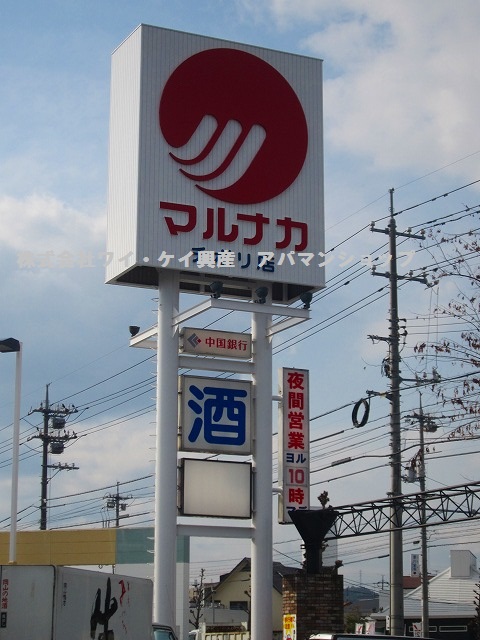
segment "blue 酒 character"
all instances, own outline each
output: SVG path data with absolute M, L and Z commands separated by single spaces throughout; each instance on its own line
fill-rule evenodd
M 199 417 L 194 419 L 192 427 L 188 436 L 188 440 L 193 443 L 198 439 L 203 427 L 203 437 L 208 444 L 215 445 L 223 445 L 242 446 L 246 440 L 246 403 L 241 399 L 247 396 L 247 390 L 205 386 L 203 390 L 195 385 L 190 385 L 189 390 L 198 400 L 189 400 L 188 405 Z

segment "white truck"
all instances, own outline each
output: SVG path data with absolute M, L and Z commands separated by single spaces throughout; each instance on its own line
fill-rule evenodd
M 152 640 L 152 618 L 153 586 L 151 580 L 60 566 L 43 566 L 1 565 L 0 570 L 0 640 Z

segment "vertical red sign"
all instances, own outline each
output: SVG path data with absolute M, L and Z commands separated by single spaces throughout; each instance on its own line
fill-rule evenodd
M 289 512 L 295 510 L 309 508 L 310 463 L 309 440 L 309 379 L 307 370 L 287 368 L 282 368 L 281 391 L 283 399 L 281 406 L 281 416 L 279 434 L 279 480 L 282 486 L 279 503 L 279 523 L 291 523 Z

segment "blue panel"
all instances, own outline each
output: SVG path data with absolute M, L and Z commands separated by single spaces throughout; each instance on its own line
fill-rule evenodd
M 146 528 L 118 528 L 116 531 L 116 564 L 144 564 L 153 563 L 154 558 L 153 554 L 154 544 L 154 527 L 148 527 Z M 190 550 L 189 537 L 183 536 L 177 537 L 177 563 L 188 563 L 190 560 Z
M 116 564 L 140 564 L 153 563 L 154 533 L 153 527 L 133 529 L 118 528 L 116 536 Z

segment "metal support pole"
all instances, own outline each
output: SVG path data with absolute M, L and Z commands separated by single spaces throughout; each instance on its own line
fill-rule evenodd
M 426 514 L 426 499 L 423 495 L 421 503 L 421 521 L 422 525 L 421 530 L 421 575 L 422 597 L 422 635 L 425 639 L 429 637 L 429 617 L 428 594 L 428 570 L 427 547 Z M 424 420 L 422 402 L 422 396 L 420 392 L 419 420 L 420 440 L 420 459 L 419 478 L 420 490 L 423 494 L 426 489 L 425 476 L 426 478 L 424 434 Z
M 117 490 L 115 498 L 115 515 L 116 527 L 119 528 L 120 524 L 120 500 L 119 487 L 119 483 L 117 480 Z
M 390 634 L 395 635 L 404 635 L 403 573 L 402 503 L 399 497 L 402 493 L 401 480 L 401 442 L 400 419 L 400 367 L 397 280 L 396 224 L 394 215 L 393 198 L 394 189 L 390 189 L 390 212 L 389 233 L 390 265 L 389 281 L 390 285 L 390 330 L 389 334 L 391 379 L 389 399 L 390 399 L 391 457 L 391 489 L 390 493 L 392 500 L 391 518 L 392 528 L 390 535 L 390 613 L 391 621 Z
M 18 501 L 19 454 L 20 416 L 21 381 L 22 369 L 22 346 L 20 342 L 20 348 L 16 353 L 15 395 L 13 433 L 12 470 L 11 493 L 11 516 L 9 546 L 9 563 L 16 564 L 16 543 L 17 523 Z
M 47 508 L 48 486 L 48 455 L 49 433 L 49 419 L 50 413 L 49 408 L 49 384 L 46 384 L 45 408 L 42 411 L 43 417 L 42 457 L 41 482 L 40 518 L 40 530 L 46 530 L 47 526 Z
M 177 467 L 178 381 L 178 336 L 173 327 L 173 318 L 178 312 L 178 301 L 179 297 L 176 273 L 164 269 L 159 276 L 158 326 L 157 337 L 157 373 L 155 495 L 154 571 L 154 620 L 175 627 L 176 605 L 176 534 L 177 512 Z
M 255 372 L 254 377 L 255 391 L 254 500 L 253 529 L 251 546 L 252 556 L 251 593 L 251 637 L 256 640 L 272 638 L 272 594 L 273 572 L 272 459 L 272 350 L 271 339 L 266 336 L 272 317 L 262 313 L 253 313 L 252 333 L 253 335 Z

